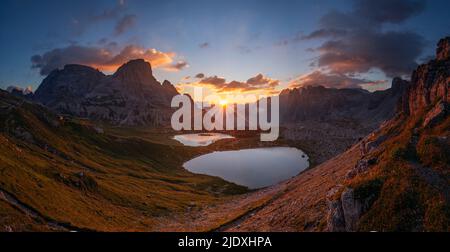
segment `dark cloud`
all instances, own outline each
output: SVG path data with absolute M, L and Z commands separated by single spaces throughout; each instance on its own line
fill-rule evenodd
M 220 87 L 226 84 L 226 79 L 221 77 L 215 76 L 210 76 L 212 77 L 207 77 L 203 78 L 200 82 L 202 84 L 207 84 L 215 86 Z
M 239 45 L 241 46 L 237 46 L 238 51 L 242 54 L 248 54 L 252 52 L 252 49 L 250 47 L 243 45 Z
M 72 45 L 65 48 L 54 49 L 41 55 L 35 55 L 31 57 L 32 67 L 40 70 L 40 75 L 48 75 L 51 71 L 55 69 L 60 68 L 67 64 L 78 64 L 93 65 L 102 62 L 104 63 L 110 60 L 110 56 L 108 52 L 101 50 L 103 49 L 92 47 L 88 47 Z
M 407 0 L 409 1 L 401 0 L 358 0 L 355 5 L 355 15 L 361 16 L 376 22 L 400 23 L 421 12 L 425 9 L 425 0 Z
M 399 24 L 423 11 L 425 5 L 423 0 L 382 0 L 376 1 L 360 0 L 354 2 L 353 8 L 350 12 L 330 11 L 320 19 L 319 29 L 301 38 L 304 39 L 327 39 L 316 51 L 320 53 L 317 63 L 319 67 L 323 67 L 337 74 L 345 74 L 364 73 L 374 68 L 380 69 L 389 77 L 408 75 L 417 65 L 416 61 L 421 54 L 425 45 L 425 39 L 415 32 L 398 30 L 392 31 L 384 29 L 386 23 Z
M 199 44 L 199 47 L 203 49 L 207 48 L 211 45 L 210 44 L 209 42 L 206 42 Z
M 179 71 L 189 66 L 189 64 L 185 61 L 180 61 L 176 62 L 172 64 L 165 66 L 164 69 L 170 71 Z
M 248 79 L 246 83 L 251 86 L 266 86 L 270 87 L 279 85 L 279 81 L 266 77 L 260 73 L 261 74 L 256 75 L 256 76 L 249 79 Z
M 113 29 L 116 36 L 121 34 L 127 31 L 130 27 L 134 26 L 136 19 L 136 15 L 127 13 L 128 9 L 126 2 L 123 0 L 119 0 L 116 4 L 108 8 L 96 13 L 89 13 L 86 17 L 80 18 L 72 18 L 72 28 L 74 28 L 75 35 L 78 36 L 84 33 L 92 24 L 109 21 L 114 23 Z
M 99 39 L 97 43 L 101 45 L 103 45 L 107 43 L 108 43 L 108 39 L 106 38 L 102 38 L 100 39 Z
M 314 71 L 314 72 L 307 74 L 301 76 L 295 79 L 290 82 L 289 87 L 294 88 L 308 86 L 322 86 L 332 88 L 361 88 L 362 85 L 373 85 L 387 82 L 386 80 L 374 81 L 352 77 L 343 74 L 335 73 L 326 73 L 319 71 Z
M 136 15 L 125 15 L 118 21 L 115 27 L 115 34 L 118 35 L 122 34 L 130 28 L 134 26 L 136 21 Z
M 373 68 L 377 68 L 383 71 L 387 76 L 391 77 L 407 75 L 417 66 L 416 60 L 422 52 L 424 42 L 422 37 L 412 32 L 387 32 L 381 33 L 359 32 L 355 32 L 352 36 L 348 36 L 344 39 L 338 40 L 329 40 L 319 47 L 320 55 L 317 63 L 319 67 L 327 67 L 332 71 L 338 73 L 364 73 Z
M 195 78 L 199 78 L 200 79 L 205 77 L 206 76 L 202 73 L 198 73 L 195 77 Z
M 338 37 L 346 34 L 347 32 L 346 30 L 340 29 L 320 29 L 315 31 L 305 36 L 301 36 L 301 39 L 313 39 L 325 37 Z
M 41 55 L 35 55 L 31 57 L 32 68 L 39 69 L 41 75 L 48 75 L 52 70 L 60 68 L 67 64 L 79 64 L 86 65 L 107 71 L 114 71 L 121 65 L 132 59 L 143 59 L 151 63 L 152 67 L 156 68 L 160 67 L 164 69 L 167 67 L 173 67 L 169 70 L 174 70 L 177 68 L 182 68 L 183 63 L 178 62 L 173 65 L 171 65 L 176 54 L 172 52 L 162 52 L 152 48 L 147 49 L 136 45 L 130 45 L 126 46 L 121 50 L 116 53 L 108 48 L 100 47 L 93 47 L 72 45 L 67 47 L 54 49 Z

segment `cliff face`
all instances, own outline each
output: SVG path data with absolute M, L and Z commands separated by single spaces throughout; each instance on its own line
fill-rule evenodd
M 404 92 L 410 83 L 399 78 L 394 78 L 391 88 L 383 91 L 378 91 L 371 93 L 362 89 L 341 89 L 327 88 L 320 86 L 310 86 L 289 90 L 285 90 L 280 94 L 281 119 L 282 123 L 302 122 L 306 121 L 329 122 L 347 120 L 357 123 L 372 130 L 379 126 L 383 121 L 392 117 L 395 113 L 398 102 Z
M 449 88 L 450 79 L 450 36 L 441 40 L 438 44 L 436 59 L 429 62 L 429 63 L 419 66 L 418 69 L 413 72 L 411 80 L 412 84 L 402 101 L 406 103 L 404 107 L 404 112 L 412 115 L 416 115 L 431 106 L 440 101 L 448 104 L 450 100 L 450 93 L 448 92 Z
M 90 67 L 78 65 L 67 65 L 61 70 L 55 70 L 44 80 L 35 93 L 35 100 L 60 113 L 68 114 L 121 125 L 160 125 L 169 121 L 171 112 L 170 103 L 172 96 L 179 94 L 170 82 L 165 81 L 163 86 L 154 78 L 150 64 L 142 60 L 133 60 L 123 65 L 113 75 L 108 76 Z

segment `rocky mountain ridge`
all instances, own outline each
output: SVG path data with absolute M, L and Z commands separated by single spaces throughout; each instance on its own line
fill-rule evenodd
M 161 84 L 154 78 L 150 64 L 141 59 L 136 59 L 123 65 L 112 75 L 106 75 L 88 66 L 76 65 L 66 65 L 62 70 L 56 69 L 46 77 L 34 94 L 34 100 L 59 113 L 72 115 L 110 123 L 117 125 L 159 125 L 169 122 L 171 113 L 170 102 L 173 96 L 179 94 L 170 82 L 166 81 Z
M 322 86 L 308 86 L 299 88 L 283 90 L 280 95 L 281 119 L 282 122 L 289 123 L 303 121 L 315 121 L 319 122 L 323 121 L 352 120 L 364 126 L 373 129 L 379 126 L 381 122 L 390 118 L 394 115 L 400 98 L 409 85 L 409 82 L 395 77 L 392 82 L 391 88 L 381 91 L 369 92 L 363 89 L 355 89 L 345 88 L 341 89 L 331 88 L 326 88 Z

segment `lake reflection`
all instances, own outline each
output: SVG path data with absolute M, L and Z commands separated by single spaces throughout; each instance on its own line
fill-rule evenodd
M 181 143 L 186 146 L 206 146 L 211 144 L 219 140 L 224 139 L 233 138 L 232 136 L 224 134 L 218 133 L 200 133 L 196 134 L 189 134 L 177 135 L 173 138 Z
M 194 173 L 211 175 L 220 177 L 228 181 L 241 185 L 246 186 L 251 189 L 261 188 L 275 184 L 296 175 L 308 167 L 309 163 L 307 155 L 299 149 L 288 147 L 274 147 L 270 148 L 264 148 L 248 149 L 233 151 L 221 151 L 203 155 L 189 161 L 184 164 L 184 168 Z

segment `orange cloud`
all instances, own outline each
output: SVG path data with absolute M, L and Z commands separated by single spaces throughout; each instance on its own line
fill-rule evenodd
M 112 57 L 112 59 L 102 64 L 96 65 L 97 68 L 104 71 L 114 71 L 123 64 L 133 59 L 143 59 L 149 62 L 153 68 L 163 68 L 167 67 L 173 62 L 176 55 L 174 52 L 162 52 L 157 50 L 153 48 L 147 49 L 134 45 L 129 45 L 124 48 L 120 53 Z
M 114 71 L 123 64 L 133 59 L 143 59 L 151 64 L 153 68 L 160 68 L 169 71 L 178 71 L 188 66 L 188 64 L 184 61 L 174 62 L 177 55 L 173 52 L 163 52 L 153 48 L 145 48 L 135 45 L 128 45 L 116 54 L 109 49 L 103 48 L 72 45 L 67 47 L 54 49 L 41 55 L 36 55 L 31 58 L 32 68 L 40 69 L 41 76 L 49 74 L 52 70 L 60 68 L 67 64 L 78 64 L 87 65 L 103 71 L 112 72 Z
M 229 82 L 227 82 L 225 78 L 217 76 L 212 76 L 206 77 L 202 74 L 203 78 L 198 81 L 192 82 L 179 83 L 178 88 L 181 93 L 188 93 L 192 94 L 193 89 L 196 87 L 200 87 L 204 88 L 204 93 L 212 94 L 216 94 L 220 96 L 225 96 L 229 94 L 252 94 L 261 96 L 265 96 L 276 95 L 281 91 L 277 89 L 280 83 L 278 80 L 272 79 L 261 74 L 255 76 L 250 78 L 244 82 L 234 80 Z

